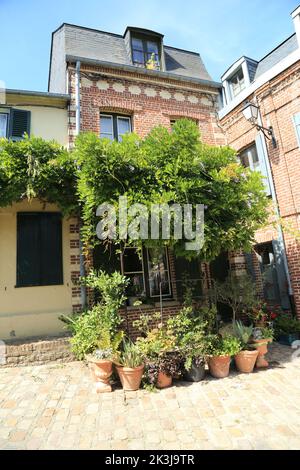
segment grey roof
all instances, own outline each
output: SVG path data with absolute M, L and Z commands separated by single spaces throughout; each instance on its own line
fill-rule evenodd
M 287 39 L 262 59 L 259 62 L 257 67 L 255 76 L 255 80 L 264 73 L 270 69 L 278 63 L 297 49 L 298 49 L 298 44 L 297 40 L 296 33 L 295 33 Z
M 126 45 L 126 34 L 123 36 L 116 34 L 65 23 L 53 33 L 52 40 L 53 45 L 53 36 L 59 31 L 64 30 L 64 52 L 65 56 L 81 57 L 87 59 L 96 60 L 100 62 L 107 62 L 122 65 L 133 66 L 131 56 Z M 175 48 L 168 46 L 164 46 L 165 71 L 183 77 L 187 77 L 211 81 L 212 80 L 205 67 L 199 54 L 197 53 Z M 50 61 L 50 68 L 52 61 L 52 51 Z

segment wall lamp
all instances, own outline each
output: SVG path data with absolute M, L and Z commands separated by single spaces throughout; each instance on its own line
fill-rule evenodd
M 272 126 L 270 126 L 266 128 L 258 124 L 259 107 L 252 102 L 247 102 L 242 110 L 244 116 L 252 125 L 256 127 L 256 129 L 263 132 L 264 136 L 268 139 L 272 141 L 273 148 L 277 148 L 277 143 L 275 138 L 274 133 Z

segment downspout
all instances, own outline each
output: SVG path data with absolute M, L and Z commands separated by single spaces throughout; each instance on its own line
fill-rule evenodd
M 76 61 L 75 78 L 75 110 L 76 108 L 75 115 L 75 134 L 79 136 L 80 130 L 80 117 L 81 113 L 80 104 L 80 61 Z M 84 261 L 85 261 L 83 253 L 83 245 L 81 235 L 81 219 L 80 222 L 79 244 L 80 256 L 80 277 L 85 277 L 85 266 Z M 81 285 L 81 298 L 82 308 L 85 309 L 87 304 L 86 286 Z
M 276 216 L 280 219 L 280 213 L 276 193 L 274 184 L 272 174 L 269 158 L 269 155 L 266 143 L 266 138 L 263 134 L 262 142 L 263 140 L 263 145 L 265 149 L 266 161 L 266 166 L 267 174 L 270 186 L 271 195 L 272 199 L 275 204 L 275 208 Z M 281 224 L 277 225 L 278 240 L 282 248 L 284 268 L 285 270 L 288 286 L 289 296 L 293 296 L 293 291 L 289 271 L 287 258 L 285 245 L 283 232 Z M 257 121 L 260 126 L 263 126 L 260 110 L 259 109 L 258 116 L 258 121 Z

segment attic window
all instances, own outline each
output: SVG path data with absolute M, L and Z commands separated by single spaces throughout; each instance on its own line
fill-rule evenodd
M 232 94 L 233 97 L 236 97 L 245 87 L 245 80 L 242 68 L 240 68 L 230 79 L 229 81 Z
M 132 46 L 132 58 L 134 65 L 135 65 L 151 69 L 160 70 L 159 44 L 158 42 L 151 39 L 139 37 L 133 37 L 131 42 Z

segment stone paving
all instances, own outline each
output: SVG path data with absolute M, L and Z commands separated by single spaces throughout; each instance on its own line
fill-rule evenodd
M 219 380 L 208 377 L 200 383 L 175 382 L 173 387 L 155 393 L 142 390 L 124 393 L 120 388 L 110 394 L 96 395 L 87 367 L 82 363 L 76 362 L 0 369 L 0 449 L 156 449 L 160 450 L 195 449 L 300 449 L 300 357 L 291 361 L 292 348 L 273 344 L 270 356 L 272 363 L 271 368 L 248 375 L 239 374 L 233 371 L 228 378 Z

